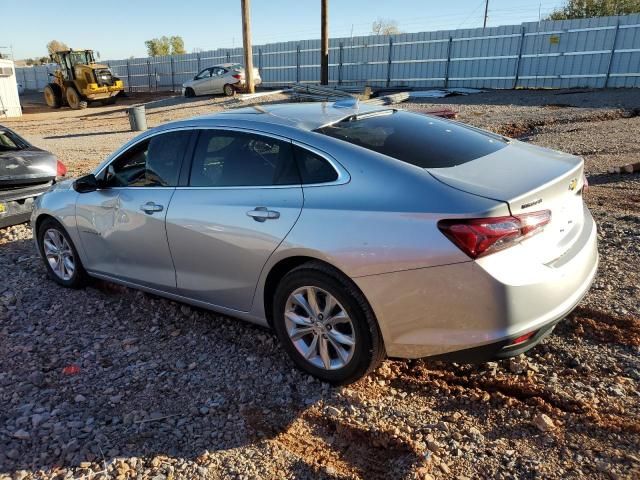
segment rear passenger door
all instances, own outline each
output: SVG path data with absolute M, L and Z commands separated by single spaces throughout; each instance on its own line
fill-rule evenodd
M 282 241 L 298 219 L 303 205 L 303 196 L 299 174 L 294 160 L 292 144 L 286 139 L 241 131 L 205 129 L 199 132 L 193 156 L 188 185 L 176 189 L 167 214 L 167 235 L 176 271 L 178 292 L 188 297 L 214 305 L 242 311 L 250 311 L 256 285 L 262 269 L 269 257 Z
M 222 93 L 224 86 L 228 81 L 228 77 L 226 76 L 227 70 L 221 67 L 217 67 L 212 69 L 211 93 Z

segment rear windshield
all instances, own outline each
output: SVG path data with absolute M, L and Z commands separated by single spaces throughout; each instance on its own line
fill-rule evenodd
M 317 132 L 360 146 L 422 168 L 447 168 L 465 163 L 494 152 L 506 146 L 506 142 L 496 135 L 487 134 L 461 125 L 431 116 L 390 110 L 352 117 L 328 126 L 320 128 Z
M 7 151 L 20 150 L 28 148 L 29 144 L 23 139 L 13 132 L 0 128 L 0 151 Z

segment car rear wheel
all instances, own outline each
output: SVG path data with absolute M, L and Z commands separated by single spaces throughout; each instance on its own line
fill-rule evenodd
M 76 249 L 67 233 L 60 223 L 52 219 L 46 219 L 40 226 L 38 230 L 38 245 L 49 277 L 59 284 L 66 287 L 73 288 L 79 288 L 85 285 L 88 277 L 82 265 Z
M 73 87 L 69 87 L 66 91 L 66 97 L 67 103 L 71 109 L 83 109 L 87 107 L 87 102 L 82 100 L 77 90 Z
M 346 384 L 357 380 L 378 366 L 385 357 L 383 341 L 374 315 L 364 296 L 350 280 L 329 266 L 313 262 L 301 266 L 291 271 L 281 281 L 276 291 L 274 302 L 273 325 L 281 344 L 298 367 L 324 381 L 334 384 Z
M 225 84 L 223 88 L 223 91 L 226 96 L 232 96 L 235 94 L 235 90 L 233 86 L 230 84 Z

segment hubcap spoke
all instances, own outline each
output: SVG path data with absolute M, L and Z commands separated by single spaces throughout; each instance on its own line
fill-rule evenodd
M 351 321 L 349 317 L 344 310 L 341 309 L 337 314 L 325 320 L 325 325 L 329 325 L 333 326 L 337 324 L 344 323 L 351 323 Z
M 329 340 L 331 343 L 333 347 L 342 361 L 346 363 L 347 360 L 349 356 L 349 352 L 346 351 L 343 347 L 339 345 L 331 335 L 328 336 Z
M 317 317 L 320 312 L 320 310 L 318 305 L 318 301 L 316 293 L 316 289 L 312 287 L 308 287 L 306 291 L 307 295 L 308 304 L 312 311 L 313 317 Z
M 58 249 L 55 245 L 51 239 L 44 239 L 44 241 L 45 251 L 52 252 L 56 252 L 59 250 Z
M 304 297 L 302 293 L 296 293 L 292 298 L 293 301 L 299 306 L 304 309 L 305 312 L 309 318 L 313 318 L 314 314 L 313 310 L 312 309 L 307 301 Z
M 333 296 L 329 295 L 326 298 L 325 305 L 322 313 L 325 319 L 329 318 L 336 305 L 336 301 Z
M 319 343 L 319 349 L 320 355 L 323 365 L 325 369 L 330 369 L 331 365 L 331 360 L 330 358 L 327 339 L 321 336 Z
M 285 313 L 285 317 L 295 324 L 301 326 L 308 326 L 311 324 L 311 320 L 303 317 L 295 313 L 295 312 L 290 311 Z
M 308 347 L 308 348 L 307 352 L 303 354 L 307 360 L 308 360 L 317 355 L 318 345 L 318 336 L 316 335 L 315 334 L 311 343 Z
M 330 331 L 329 330 L 328 334 L 330 338 L 339 343 L 343 345 L 348 346 L 350 347 L 354 345 L 354 342 L 351 336 L 349 336 L 337 331 L 337 330 L 334 329 Z
M 313 329 L 311 327 L 307 327 L 305 328 L 296 328 L 292 330 L 289 331 L 289 335 L 292 340 L 297 340 L 309 334 L 313 333 Z

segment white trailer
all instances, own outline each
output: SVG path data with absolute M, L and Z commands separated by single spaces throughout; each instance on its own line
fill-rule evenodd
M 13 61 L 0 58 L 0 118 L 13 117 L 18 117 L 22 115 L 15 69 Z

